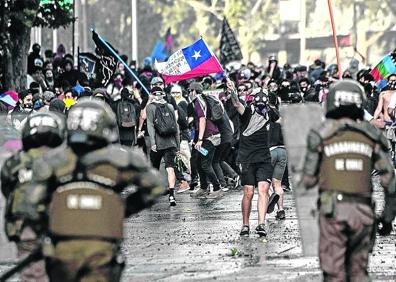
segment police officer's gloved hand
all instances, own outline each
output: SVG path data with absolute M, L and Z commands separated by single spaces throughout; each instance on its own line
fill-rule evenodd
M 378 234 L 382 236 L 388 236 L 392 231 L 392 222 L 389 222 L 384 219 L 384 217 L 380 217 L 378 221 Z

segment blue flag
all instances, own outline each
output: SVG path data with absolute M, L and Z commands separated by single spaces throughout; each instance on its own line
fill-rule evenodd
M 164 61 L 168 58 L 168 54 L 167 53 L 164 45 L 162 41 L 161 40 L 157 40 L 157 41 L 152 51 L 152 52 L 151 56 L 153 60 Z

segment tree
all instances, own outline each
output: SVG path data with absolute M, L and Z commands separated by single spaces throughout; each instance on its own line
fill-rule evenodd
M 2 83 L 5 89 L 13 89 L 20 90 L 26 88 L 27 59 L 30 43 L 30 31 L 33 26 L 39 26 L 53 28 L 57 28 L 61 26 L 66 26 L 74 20 L 71 0 L 2 0 L 0 6 L 1 13 L 0 24 L 0 40 L 1 44 L 0 51 L 0 59 L 1 69 L 0 74 Z

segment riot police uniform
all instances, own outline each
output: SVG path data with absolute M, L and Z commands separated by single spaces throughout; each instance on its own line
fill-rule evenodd
M 63 118 L 52 112 L 36 113 L 29 116 L 22 129 L 22 144 L 23 150 L 15 154 L 5 161 L 1 171 L 1 190 L 7 201 L 5 216 L 5 232 L 9 240 L 17 243 L 18 257 L 25 257 L 39 247 L 38 236 L 44 227 L 28 220 L 32 215 L 42 208 L 34 203 L 32 190 L 25 190 L 23 184 L 31 182 L 32 176 L 32 165 L 34 161 L 39 158 L 50 149 L 59 146 L 63 142 L 65 133 L 65 126 Z M 21 277 L 22 281 L 48 281 L 43 259 L 25 268 L 21 273 Z M 31 199 L 29 203 L 23 199 Z
M 120 245 L 123 236 L 123 218 L 153 204 L 154 200 L 163 193 L 162 179 L 157 171 L 151 167 L 143 155 L 126 147 L 110 144 L 118 141 L 118 128 L 114 114 L 109 106 L 100 100 L 82 100 L 70 110 L 67 120 L 68 147 L 52 151 L 33 164 L 33 186 L 37 189 L 46 189 L 48 198 L 43 202 L 49 203 L 48 214 L 48 225 L 49 239 L 43 248 L 47 261 L 47 271 L 51 281 L 120 281 L 123 264 Z
M 324 281 L 369 281 L 367 270 L 369 253 L 372 248 L 375 235 L 375 215 L 371 197 L 372 191 L 371 172 L 375 168 L 381 176 L 381 183 L 384 187 L 388 187 L 387 197 L 394 194 L 394 170 L 388 152 L 388 142 L 380 131 L 367 122 L 363 121 L 363 108 L 366 98 L 363 90 L 359 84 L 351 80 L 344 80 L 334 84 L 328 94 L 326 104 L 326 119 L 318 129 L 311 130 L 308 137 L 307 152 L 305 157 L 303 181 L 306 187 L 311 187 L 318 183 L 320 192 L 319 207 L 319 218 L 320 234 L 319 251 L 320 263 L 324 277 Z M 394 218 L 394 213 L 390 212 L 389 205 L 384 209 L 389 218 Z

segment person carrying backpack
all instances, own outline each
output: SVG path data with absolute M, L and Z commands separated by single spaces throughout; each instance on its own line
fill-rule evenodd
M 180 152 L 179 156 L 182 162 L 182 167 L 185 167 L 185 172 L 191 175 L 191 149 L 190 144 L 191 137 L 188 118 L 188 103 L 186 99 L 182 95 L 182 88 L 176 84 L 172 86 L 170 93 L 174 99 L 177 105 L 177 120 L 180 131 Z M 176 169 L 176 175 L 179 182 L 179 188 L 177 193 L 182 193 L 190 190 L 190 187 L 184 176 L 182 171 Z
M 151 90 L 152 102 L 146 106 L 147 116 L 147 127 L 150 139 L 151 147 L 150 158 L 152 163 L 155 168 L 160 169 L 161 159 L 164 158 L 165 166 L 167 173 L 169 189 L 169 202 L 171 206 L 176 206 L 175 191 L 176 178 L 175 171 L 175 159 L 180 147 L 180 140 L 179 127 L 177 123 L 177 120 L 173 106 L 165 101 L 165 93 L 162 87 L 153 86 Z
M 195 132 L 195 136 L 194 140 L 195 144 L 194 149 L 200 152 L 198 160 L 197 166 L 201 184 L 201 189 L 197 190 L 192 196 L 193 197 L 201 198 L 202 197 L 212 199 L 223 196 L 219 180 L 213 168 L 213 160 L 216 147 L 220 145 L 221 138 L 219 130 L 214 121 L 218 118 L 219 109 L 216 105 L 216 102 L 210 98 L 206 99 L 202 96 L 203 88 L 202 83 L 194 82 L 189 85 L 189 94 L 193 102 L 194 108 Z M 209 180 L 213 186 L 213 192 L 210 193 L 208 182 L 207 180 Z
M 119 126 L 120 142 L 121 144 L 129 147 L 133 146 L 136 142 L 136 126 L 138 122 L 138 118 L 140 113 L 140 107 L 138 103 L 132 99 L 129 91 L 127 88 L 123 88 L 121 92 L 121 99 L 115 102 L 114 111 L 116 113 L 118 128 Z

